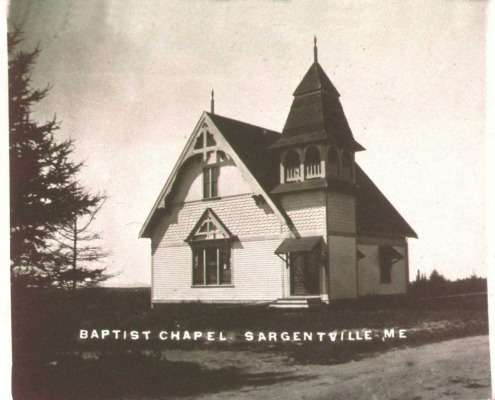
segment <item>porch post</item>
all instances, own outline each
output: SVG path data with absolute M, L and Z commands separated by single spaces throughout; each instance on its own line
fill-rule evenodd
M 329 301 L 328 288 L 328 275 L 327 271 L 328 267 L 328 258 L 326 255 L 326 253 L 322 253 L 320 257 L 320 296 L 322 301 L 326 303 L 330 302 Z

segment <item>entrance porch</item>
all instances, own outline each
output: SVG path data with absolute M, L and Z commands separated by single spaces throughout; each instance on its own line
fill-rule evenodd
M 326 280 L 325 263 L 325 243 L 321 236 L 294 238 L 285 239 L 274 252 L 283 260 L 288 271 L 288 284 L 284 292 L 283 298 L 277 300 L 273 306 L 293 308 L 300 307 L 309 307 L 313 305 L 320 304 L 328 299 Z

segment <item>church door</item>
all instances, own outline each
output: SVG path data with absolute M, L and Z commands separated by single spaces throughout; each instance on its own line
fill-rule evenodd
M 290 267 L 290 277 L 291 295 L 315 295 L 319 294 L 319 254 L 311 252 L 295 252 L 289 253 Z

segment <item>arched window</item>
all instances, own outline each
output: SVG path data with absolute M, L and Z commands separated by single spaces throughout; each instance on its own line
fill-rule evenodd
M 345 150 L 342 156 L 342 173 L 343 177 L 348 179 L 352 179 L 353 167 L 353 162 L 352 157 L 350 153 L 346 151 Z
M 339 173 L 339 159 L 337 149 L 334 147 L 330 147 L 328 151 L 328 175 L 333 177 L 337 177 Z
M 305 157 L 305 174 L 306 178 L 315 178 L 321 176 L 321 162 L 320 153 L 317 147 L 311 146 L 306 150 Z
M 286 182 L 295 181 L 300 180 L 300 158 L 298 152 L 294 150 L 288 152 L 285 158 L 285 164 L 284 162 L 285 170 L 285 178 Z

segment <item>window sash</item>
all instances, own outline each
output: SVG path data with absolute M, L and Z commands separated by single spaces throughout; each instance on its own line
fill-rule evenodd
M 218 187 L 219 167 L 209 167 L 204 169 L 203 174 L 203 198 L 207 199 L 210 198 L 218 197 Z
M 216 245 L 198 246 L 193 247 L 193 286 L 213 286 L 230 285 L 232 281 L 231 254 L 231 250 L 230 246 L 223 244 Z
M 218 179 L 219 171 L 218 167 L 214 167 L 210 169 L 211 173 L 211 197 L 217 197 L 218 195 Z
M 194 249 L 193 252 L 193 285 L 199 285 L 204 284 L 204 252 L 200 249 Z
M 386 253 L 386 246 L 379 246 L 379 257 L 380 279 L 380 284 L 390 284 L 392 281 L 392 259 L 389 254 Z
M 391 274 L 392 266 L 390 265 L 380 265 L 380 283 L 384 284 L 388 284 L 391 283 Z

